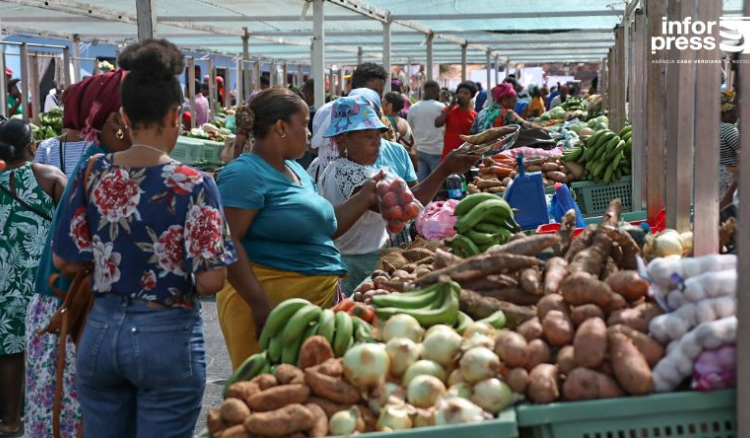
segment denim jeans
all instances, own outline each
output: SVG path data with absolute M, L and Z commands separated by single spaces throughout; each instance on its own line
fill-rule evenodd
M 419 164 L 418 175 L 418 179 L 420 182 L 427 178 L 438 166 L 441 160 L 441 155 L 439 154 L 436 155 L 419 152 L 418 155 Z
M 163 438 L 172 437 L 192 437 L 197 419 L 200 413 L 206 377 L 205 347 L 200 303 L 194 309 L 151 308 L 142 300 L 131 300 L 124 296 L 109 294 L 96 298 L 92 307 L 77 351 L 76 370 L 76 386 L 83 414 L 84 436 L 88 438 L 111 437 Z

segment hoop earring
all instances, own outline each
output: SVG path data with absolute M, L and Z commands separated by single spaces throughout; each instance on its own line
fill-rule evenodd
M 281 134 L 281 138 L 285 138 L 286 137 L 286 133 L 285 132 Z
M 124 133 L 122 129 L 118 129 L 115 135 L 117 139 L 122 140 L 124 137 Z
M 348 158 L 348 149 L 344 149 L 343 154 L 344 158 Z

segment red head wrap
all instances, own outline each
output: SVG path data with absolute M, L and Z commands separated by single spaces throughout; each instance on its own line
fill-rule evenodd
M 514 89 L 512 84 L 507 82 L 502 82 L 504 83 L 499 84 L 492 89 L 492 95 L 495 102 L 499 102 L 507 97 L 514 97 L 518 95 Z
M 120 97 L 120 86 L 126 72 L 120 69 L 95 75 L 85 79 L 66 91 L 64 102 L 63 128 L 78 130 L 83 138 L 90 143 L 97 144 L 97 136 L 111 113 L 118 111 L 122 105 Z

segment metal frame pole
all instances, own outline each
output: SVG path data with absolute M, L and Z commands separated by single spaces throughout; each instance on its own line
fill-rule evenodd
M 288 77 L 288 62 L 284 61 L 283 63 L 283 67 L 282 71 L 283 75 L 282 85 L 285 89 L 289 84 Z
M 487 81 L 485 85 L 485 89 L 487 90 L 487 95 L 491 94 L 490 91 L 492 87 L 491 83 L 492 75 L 492 54 L 491 50 L 487 50 L 486 55 L 486 69 L 487 69 L 486 73 Z
M 72 49 L 73 49 L 72 58 L 74 70 L 73 73 L 74 82 L 77 83 L 81 81 L 80 62 L 80 39 L 77 34 L 73 36 Z
M 328 91 L 330 96 L 333 97 L 335 90 L 335 73 L 333 69 L 333 64 L 331 64 L 329 71 L 328 77 L 329 87 Z
M 434 80 L 433 69 L 433 44 L 434 34 L 430 33 L 427 37 L 426 46 L 427 54 L 425 74 L 426 76 L 426 80 Z
M 24 89 L 20 90 L 21 94 L 23 120 L 27 122 L 29 121 L 29 117 L 28 100 L 29 94 L 28 92 L 29 88 L 28 53 L 28 47 L 26 43 L 23 43 L 20 47 L 21 79 L 22 85 Z M 4 72 L 2 72 L 3 76 Z
M 496 54 L 495 57 L 495 85 L 501 84 L 500 83 L 500 56 Z M 490 98 L 492 93 L 490 91 L 492 90 L 488 90 L 488 93 L 489 94 L 488 98 Z
M 188 57 L 188 88 L 190 95 L 190 102 L 191 124 L 191 129 L 196 128 L 197 122 L 196 124 L 195 98 L 195 59 L 192 57 Z
M 269 84 L 271 88 L 276 87 L 277 85 L 278 80 L 277 73 L 277 66 L 275 61 L 272 61 L 269 66 Z
M 29 80 L 27 88 L 31 102 L 31 112 L 30 119 L 37 124 L 40 111 L 40 106 L 39 73 L 38 57 L 37 53 L 33 53 L 28 57 L 29 71 L 28 76 Z
M 644 202 L 647 197 L 647 185 L 644 178 L 646 165 L 646 140 L 647 122 L 646 111 L 647 89 L 644 85 L 646 81 L 648 39 L 646 37 L 647 30 L 644 12 L 640 9 L 635 11 L 634 22 L 634 52 L 633 61 L 634 69 L 632 103 L 633 110 L 632 121 L 633 129 L 632 138 L 632 163 L 631 170 L 632 184 L 631 203 L 633 211 L 642 211 L 644 207 Z
M 358 66 L 362 64 L 363 62 L 363 49 L 360 45 L 357 50 L 357 64 Z
M 296 67 L 297 67 L 296 76 L 297 86 L 300 87 L 304 86 L 303 74 L 302 69 L 302 64 L 297 64 Z
M 316 108 L 321 108 L 325 103 L 325 76 L 324 29 L 324 6 L 325 0 L 313 0 L 313 16 L 314 20 L 313 25 L 313 54 L 311 62 L 311 71 L 315 82 L 314 89 L 314 103 Z
M 210 57 L 207 61 L 208 76 L 209 76 L 208 82 L 208 86 L 209 94 L 207 97 L 209 100 L 210 105 L 211 117 L 215 117 L 217 113 L 217 98 L 215 78 L 212 59 L 211 61 Z
M 345 74 L 345 70 L 343 66 L 340 66 L 338 72 L 338 95 L 341 96 L 345 96 L 346 91 L 345 90 L 345 80 L 344 78 Z
M 243 106 L 245 102 L 244 97 L 244 86 L 245 68 L 244 63 L 242 59 L 237 59 L 236 63 L 237 73 L 236 90 L 235 94 L 238 107 L 239 106 Z M 232 102 L 227 102 L 230 104 Z
M 391 91 L 391 82 L 390 78 L 391 72 L 391 26 L 390 21 L 383 23 L 383 66 L 388 76 L 385 82 L 384 92 L 386 93 Z
M 625 67 L 625 31 L 624 26 L 620 25 L 615 28 L 616 39 L 614 64 L 615 66 L 614 76 L 615 80 L 614 85 L 615 97 L 613 100 L 615 104 L 616 112 L 614 123 L 611 123 L 615 132 L 619 132 L 625 125 L 626 116 L 625 115 L 626 84 Z
M 153 38 L 156 34 L 157 26 L 157 19 L 155 11 L 154 2 L 156 0 L 136 0 L 137 24 L 138 40 L 142 41 Z
M 244 28 L 244 34 L 241 39 L 242 39 L 242 79 L 243 84 L 241 88 L 243 94 L 237 97 L 244 106 L 250 94 L 251 86 L 251 78 L 252 72 L 249 67 L 249 36 L 247 28 Z
M 665 63 L 653 62 L 663 59 L 664 53 L 648 51 L 648 57 L 646 85 L 648 97 L 645 101 L 646 105 L 646 116 L 648 120 L 646 140 L 647 160 L 646 159 L 647 171 L 646 186 L 648 187 L 647 196 L 647 214 L 649 219 L 655 219 L 664 207 L 666 159 L 664 147 L 665 137 L 665 119 L 666 107 L 664 99 L 660 98 L 665 92 Z M 666 13 L 666 4 L 661 0 L 646 0 L 646 13 L 648 33 L 647 41 L 651 41 L 652 37 L 661 35 L 661 22 Z M 718 96 L 712 88 L 713 95 Z
M 467 80 L 467 48 L 468 48 L 467 44 L 462 44 L 461 47 L 461 78 L 462 82 Z
M 71 85 L 72 81 L 70 69 L 70 51 L 68 47 L 65 47 L 62 52 L 62 60 L 63 80 L 65 87 Z
M 260 90 L 260 81 L 262 74 L 262 63 L 259 61 L 253 61 L 252 84 L 252 92 L 256 92 Z M 248 93 L 251 94 L 253 93 Z M 249 94 L 248 97 L 249 99 Z

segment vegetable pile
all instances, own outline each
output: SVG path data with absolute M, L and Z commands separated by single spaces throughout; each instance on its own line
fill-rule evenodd
M 62 135 L 62 128 L 63 110 L 60 108 L 54 108 L 48 112 L 40 113 L 38 117 L 39 127 L 31 123 L 32 132 L 34 136 L 35 140 L 39 141 Z
M 485 251 L 494 245 L 504 244 L 514 233 L 521 230 L 515 220 L 513 211 L 509 204 L 501 197 L 487 193 L 477 193 L 469 195 L 458 203 L 454 210 L 454 214 L 458 219 L 454 226 L 457 233 L 455 237 L 446 241 L 446 245 L 451 248 L 453 254 L 463 258 L 473 256 Z
M 514 159 L 506 155 L 499 155 L 494 157 L 486 159 L 478 166 L 479 174 L 471 183 L 467 184 L 467 190 L 468 194 L 481 193 L 488 193 L 503 194 L 511 182 L 519 174 L 516 170 L 517 165 Z M 542 172 L 543 182 L 545 187 L 553 186 L 557 182 L 564 183 L 572 180 L 566 174 L 567 170 L 564 161 L 560 156 L 550 155 L 545 157 L 532 155 L 525 159 L 525 169 L 527 173 L 536 172 Z
M 631 160 L 632 140 L 631 126 L 627 125 L 618 135 L 609 129 L 601 130 L 587 138 L 584 145 L 567 150 L 563 156 L 568 173 L 577 180 L 590 180 L 606 184 L 618 180 L 623 176 L 631 175 Z

